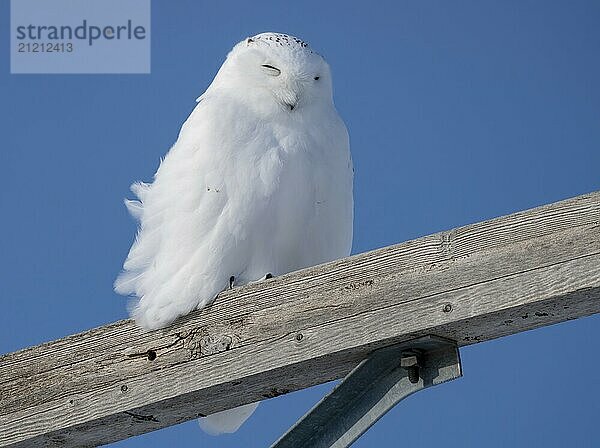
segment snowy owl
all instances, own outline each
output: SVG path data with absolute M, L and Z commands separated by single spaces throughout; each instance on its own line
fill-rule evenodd
M 167 326 L 178 317 L 206 306 L 224 289 L 348 256 L 351 248 L 353 224 L 353 171 L 347 131 L 333 104 L 331 74 L 328 64 L 302 40 L 286 34 L 264 33 L 243 40 L 234 47 L 181 129 L 177 140 L 161 163 L 152 183 L 134 183 L 131 189 L 139 200 L 127 200 L 126 204 L 132 215 L 140 221 L 139 230 L 115 285 L 116 292 L 136 298 L 131 313 L 138 324 L 149 330 Z M 228 420 L 231 410 L 208 417 L 205 427 L 209 432 L 232 432 L 242 423 Z M 244 420 L 256 405 L 248 405 L 237 409 L 237 420 Z

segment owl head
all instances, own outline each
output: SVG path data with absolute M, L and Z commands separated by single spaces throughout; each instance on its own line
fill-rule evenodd
M 292 114 L 297 114 L 304 110 L 333 103 L 331 73 L 328 65 L 322 57 L 311 49 L 307 43 L 298 38 L 285 34 L 268 32 L 249 37 L 240 42 L 232 49 L 208 91 L 224 90 L 263 109 Z

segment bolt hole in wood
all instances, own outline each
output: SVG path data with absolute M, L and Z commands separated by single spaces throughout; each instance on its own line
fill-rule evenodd
M 302 333 L 297 333 L 295 337 L 296 341 L 300 342 L 301 341 L 302 341 L 304 336 L 303 335 Z
M 126 392 L 128 390 L 128 386 L 126 385 L 122 385 L 121 387 L 121 391 L 124 392 Z
M 153 350 L 148 350 L 147 353 L 147 357 L 149 361 L 152 361 L 156 359 L 157 355 L 155 351 Z
M 448 313 L 452 312 L 453 309 L 452 304 L 448 303 L 446 304 L 445 304 L 443 308 L 443 312 Z

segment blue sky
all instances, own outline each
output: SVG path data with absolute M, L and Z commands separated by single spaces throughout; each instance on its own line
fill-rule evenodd
M 180 126 L 194 106 L 194 99 L 207 87 L 231 46 L 244 37 L 263 31 L 281 31 L 302 37 L 326 57 L 333 69 L 336 106 L 349 127 L 355 170 L 355 253 L 600 189 L 600 1 L 524 1 L 254 2 L 154 1 L 152 5 L 152 75 L 9 75 L 9 1 L 0 4 L 0 117 L 3 139 L 0 151 L 0 232 L 2 239 L 0 254 L 0 354 L 84 330 L 126 317 L 125 300 L 112 292 L 112 284 L 136 230 L 121 201 L 133 180 L 150 180 L 161 157 L 175 140 Z M 596 316 L 462 349 L 464 378 L 415 395 L 387 415 L 357 443 L 356 447 L 416 446 L 485 447 L 524 446 L 598 446 L 597 417 L 600 413 L 600 318 Z M 194 421 L 115 444 L 119 447 L 260 447 L 268 445 L 332 386 L 325 385 L 265 402 L 238 434 L 215 439 L 201 433 Z

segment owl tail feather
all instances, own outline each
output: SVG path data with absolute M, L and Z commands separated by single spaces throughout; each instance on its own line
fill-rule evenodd
M 258 402 L 245 405 L 232 409 L 215 413 L 198 420 L 200 426 L 203 431 L 210 435 L 216 436 L 225 433 L 235 433 L 256 409 L 259 404 Z

